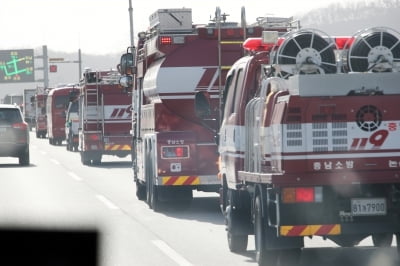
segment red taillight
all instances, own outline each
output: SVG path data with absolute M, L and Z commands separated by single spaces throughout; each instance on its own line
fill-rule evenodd
M 282 202 L 285 203 L 305 203 L 318 202 L 322 202 L 323 196 L 323 192 L 322 187 L 292 187 L 290 188 L 283 188 L 282 191 Z
M 181 147 L 177 147 L 175 150 L 176 156 L 179 157 L 183 157 L 184 155 L 184 149 Z
M 314 202 L 314 189 L 312 188 L 296 188 L 296 202 Z
M 165 45 L 171 45 L 172 43 L 172 37 L 168 36 L 161 36 L 160 39 L 160 44 Z
M 96 141 L 100 140 L 100 138 L 98 134 L 88 134 L 88 139 L 92 141 Z
M 23 122 L 21 123 L 16 123 L 12 124 L 12 126 L 14 129 L 27 130 L 28 126 L 28 124 Z
M 168 159 L 173 158 L 188 158 L 189 156 L 189 150 L 188 146 L 165 146 L 163 147 L 162 148 L 162 158 Z

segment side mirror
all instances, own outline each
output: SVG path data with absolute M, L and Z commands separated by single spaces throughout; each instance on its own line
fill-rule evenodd
M 118 69 L 121 75 L 129 75 L 133 74 L 132 71 L 132 69 L 134 65 L 133 58 L 133 54 L 131 53 L 126 53 L 121 56 L 120 63 L 118 67 Z
M 203 119 L 208 118 L 211 114 L 211 110 L 210 97 L 208 93 L 203 91 L 200 91 L 195 94 L 195 113 L 197 117 Z
M 133 77 L 129 75 L 130 76 L 124 76 L 120 77 L 119 82 L 120 85 L 124 88 L 132 88 L 133 84 Z

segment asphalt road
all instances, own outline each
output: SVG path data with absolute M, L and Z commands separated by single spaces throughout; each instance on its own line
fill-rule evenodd
M 130 165 L 130 159 L 107 156 L 103 158 L 101 166 L 85 166 L 81 164 L 79 153 L 66 151 L 65 145 L 59 146 L 51 146 L 46 139 L 37 139 L 31 132 L 31 164 L 27 167 L 19 167 L 17 158 L 0 158 L 0 231 L 0 240 L 4 231 L 18 231 L 85 232 L 96 233 L 98 246 L 98 266 L 163 265 L 177 265 L 181 266 L 198 265 L 210 266 L 219 265 L 256 265 L 254 250 L 254 238 L 250 236 L 248 251 L 242 254 L 231 253 L 228 249 L 224 224 L 218 205 L 218 194 L 196 192 L 192 205 L 185 209 L 168 206 L 161 213 L 156 213 L 149 209 L 146 203 L 137 200 Z M 300 266 L 388 266 L 397 265 L 398 261 L 395 247 L 384 249 L 377 249 L 373 247 L 370 239 L 364 240 L 358 248 L 340 248 L 331 242 L 319 238 L 305 241 L 306 245 L 301 257 Z M 50 255 L 46 245 L 37 241 L 36 250 L 46 256 Z M 78 245 L 83 242 L 64 242 L 69 245 L 63 249 L 72 250 L 75 245 L 80 248 L 80 252 L 86 252 Z M 24 250 L 20 247 L 16 253 L 24 254 Z M 8 245 L 3 240 L 0 249 Z M 57 245 L 57 241 L 50 245 Z

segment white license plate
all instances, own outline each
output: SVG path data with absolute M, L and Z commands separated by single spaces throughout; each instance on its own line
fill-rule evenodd
M 382 215 L 386 215 L 387 209 L 386 203 L 386 199 L 384 198 L 353 198 L 355 199 L 351 199 L 351 211 L 353 216 L 369 216 Z

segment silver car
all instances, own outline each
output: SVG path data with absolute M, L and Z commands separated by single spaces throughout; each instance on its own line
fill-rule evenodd
M 29 125 L 25 122 L 21 111 L 19 107 L 15 105 L 4 104 L 0 104 L 0 157 L 19 157 L 19 164 L 25 166 L 30 164 L 29 147 Z

